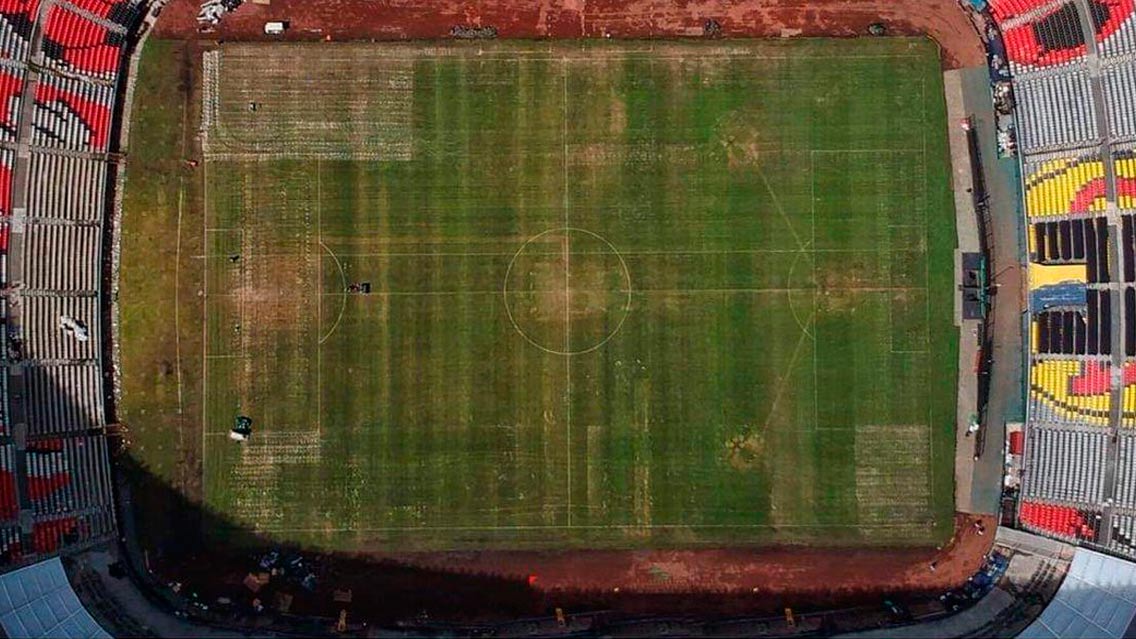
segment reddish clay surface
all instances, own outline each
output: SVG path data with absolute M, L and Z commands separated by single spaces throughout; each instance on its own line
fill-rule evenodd
M 884 595 L 916 601 L 960 585 L 977 570 L 993 542 L 995 519 L 958 515 L 955 537 L 942 549 L 821 549 L 797 547 L 671 551 L 471 552 L 409 555 L 325 556 L 315 558 L 320 586 L 313 594 L 282 582 L 253 595 L 241 583 L 248 570 L 257 570 L 252 556 L 226 555 L 226 549 L 211 546 L 193 554 L 152 564 L 164 581 L 180 581 L 207 601 L 225 595 L 238 605 L 249 605 L 255 596 L 270 602 L 277 590 L 295 595 L 292 613 L 333 617 L 345 606 L 333 602 L 333 590 L 352 590 L 354 598 L 349 608 L 354 618 L 383 624 L 419 616 L 437 621 L 494 621 L 548 615 L 557 607 L 575 613 L 602 610 L 631 616 L 658 614 L 709 617 L 735 616 L 758 617 L 780 614 L 785 606 L 804 612 L 864 605 L 877 606 Z M 979 536 L 974 522 L 981 521 L 986 534 Z
M 432 0 L 272 0 L 270 5 L 247 3 L 225 17 L 213 33 L 199 34 L 196 19 L 199 0 L 172 0 L 155 26 L 157 35 L 170 38 L 264 39 L 263 26 L 266 21 L 285 20 L 291 24 L 286 39 L 398 39 L 447 37 L 454 25 L 494 26 L 501 37 L 603 37 L 630 38 L 702 35 L 704 22 L 710 18 L 719 22 L 724 37 L 831 36 L 865 35 L 868 24 L 883 21 L 893 34 L 930 34 L 944 49 L 944 65 L 950 68 L 984 65 L 984 55 L 977 35 L 965 14 L 953 0 L 843 0 L 839 1 L 797 0 L 493 0 L 439 2 Z
M 995 523 L 992 517 L 959 516 L 955 536 L 944 549 L 821 549 L 805 547 L 788 547 L 759 549 L 681 550 L 533 552 L 467 552 L 395 557 L 413 565 L 440 570 L 455 570 L 517 578 L 535 575 L 539 590 L 623 590 L 644 592 L 737 591 L 790 592 L 812 594 L 887 589 L 906 590 L 951 588 L 975 573 L 991 545 Z M 973 523 L 980 520 L 986 528 L 984 536 L 978 534 Z M 930 568 L 931 561 L 938 561 L 934 572 Z

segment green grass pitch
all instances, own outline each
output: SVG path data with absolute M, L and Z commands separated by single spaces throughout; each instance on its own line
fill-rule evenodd
M 950 536 L 957 332 L 953 324 L 952 259 L 954 232 L 942 80 L 937 47 L 926 39 L 886 39 L 692 43 L 599 42 L 358 45 L 226 45 L 206 55 L 203 74 L 204 221 L 200 317 L 180 320 L 200 336 L 201 384 L 204 503 L 238 524 L 289 541 L 345 550 L 608 547 L 785 543 L 931 545 Z M 228 431 L 238 413 L 256 420 L 250 442 L 230 442 Z M 366 282 L 370 294 L 347 290 Z

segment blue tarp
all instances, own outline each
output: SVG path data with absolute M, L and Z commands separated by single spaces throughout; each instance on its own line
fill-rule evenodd
M 1035 312 L 1043 311 L 1053 307 L 1076 306 L 1086 306 L 1087 290 L 1085 283 L 1073 282 L 1068 282 L 1056 285 L 1042 287 L 1031 292 L 1031 309 Z

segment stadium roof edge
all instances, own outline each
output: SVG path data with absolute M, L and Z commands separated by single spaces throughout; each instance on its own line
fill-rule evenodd
M 1018 636 L 1023 639 L 1044 639 L 1060 637 L 1105 637 L 1116 639 L 1133 637 L 1136 626 L 1136 564 L 1095 551 L 1078 548 L 1068 573 L 1054 598 L 1038 618 Z
M 82 604 L 69 581 L 59 558 L 55 557 L 0 575 L 0 624 L 6 636 L 36 638 L 56 637 L 108 639 L 112 636 L 99 625 Z

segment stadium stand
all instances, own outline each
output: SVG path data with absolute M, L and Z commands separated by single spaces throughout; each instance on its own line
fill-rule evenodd
M 14 163 L 14 150 L 8 149 L 0 148 L 0 216 L 8 216 L 11 212 L 11 203 L 12 185 L 11 174 Z
M 1103 57 L 1117 57 L 1136 53 L 1136 0 L 1108 0 L 1095 2 L 1095 6 L 1101 7 L 1097 12 L 1094 21 L 1094 28 L 1096 39 L 1099 44 L 1098 50 Z
M 87 437 L 39 439 L 29 443 L 26 456 L 27 470 L 27 492 L 33 511 L 38 515 L 50 515 L 82 511 L 105 502 L 109 494 L 110 484 L 102 470 L 108 464 L 105 448 L 98 445 L 98 440 Z
M 99 316 L 98 301 L 97 297 L 56 297 L 28 296 L 23 299 L 22 304 L 27 330 L 24 336 L 25 358 L 54 361 L 65 360 L 94 361 L 100 355 L 98 331 L 88 330 L 88 339 L 83 341 L 62 326 L 62 318 L 70 318 L 89 329 L 96 326 Z
M 1035 223 L 1032 228 L 1030 252 L 1038 263 L 1046 265 L 1061 264 L 1084 264 L 1086 272 L 1083 280 L 1088 283 L 1108 282 L 1110 278 L 1109 263 L 1109 231 L 1106 221 L 1102 218 L 1079 220 L 1069 220 Z
M 1120 209 L 1136 209 L 1136 150 L 1119 151 L 1116 156 L 1115 172 L 1117 176 L 1117 204 Z
M 96 292 L 99 284 L 99 263 L 98 255 L 101 249 L 100 229 L 96 226 L 34 223 L 27 226 L 24 255 L 24 282 L 26 286 L 39 290 L 88 292 Z M 74 256 L 79 259 L 61 261 L 57 258 L 61 255 Z
M 1072 393 L 1072 384 L 1076 379 L 1095 374 L 1096 366 L 1091 363 L 1068 360 L 1036 360 L 1031 368 L 1030 406 L 1039 422 L 1052 423 L 1083 423 L 1102 426 L 1108 426 L 1110 399 L 1108 392 L 1079 394 Z
M 1059 150 L 1091 144 L 1100 140 L 1100 133 L 1093 109 L 1094 100 L 1087 71 L 1075 70 L 1067 73 L 1016 79 L 1014 83 L 1018 104 L 1019 133 L 1018 138 L 1019 147 L 1026 153 L 1036 153 Z
M 1052 0 L 993 0 L 989 3 L 991 12 L 1000 24 L 1005 24 L 1015 19 L 1043 9 L 1053 4 Z
M 140 0 L 70 0 L 71 5 L 83 11 L 115 23 L 125 29 L 131 27 L 136 24 L 140 16 L 142 3 Z
M 0 432 L 0 567 L 37 562 L 69 546 L 114 538 L 116 527 L 106 430 L 101 317 L 103 229 L 108 198 L 115 178 L 110 137 L 126 37 L 142 18 L 143 0 L 0 0 L 0 143 L 0 208 L 0 274 L 9 292 L 0 302 L 4 340 Z
M 30 162 L 30 181 L 40 184 L 68 184 L 70 189 L 32 189 L 28 194 L 27 206 L 29 218 L 59 220 L 74 222 L 99 223 L 103 218 L 105 210 L 103 192 L 108 176 L 108 166 L 106 162 L 41 152 L 32 152 Z
M 24 85 L 24 72 L 20 69 L 0 67 L 0 141 L 14 141 L 16 134 L 17 116 L 19 115 Z
M 1123 64 L 1107 68 L 1104 72 L 1102 80 L 1110 128 L 1115 139 L 1126 139 L 1136 137 L 1136 65 L 1128 64 Z
M 111 28 L 106 24 L 100 24 L 61 4 L 52 4 L 49 8 L 43 30 L 42 49 L 46 60 L 52 65 L 65 72 L 77 73 L 104 80 L 113 80 L 116 75 L 122 53 L 123 31 L 119 24 Z
M 1014 91 L 1029 258 L 1029 385 L 1023 457 L 1023 475 L 1016 518 L 1022 528 L 1100 550 L 1136 557 L 1132 528 L 1136 509 L 1136 456 L 1131 429 L 1136 428 L 1136 247 L 1136 215 L 1115 213 L 1132 210 L 1136 204 L 1136 153 L 1131 142 L 1136 135 L 1136 13 L 1133 0 L 991 0 L 990 14 L 1000 29 L 1009 58 Z
M 1075 540 L 1095 541 L 1099 535 L 1100 515 L 1067 506 L 1034 502 L 1022 502 L 1019 515 L 1022 522 L 1060 537 Z
M 17 492 L 16 475 L 18 471 L 15 465 L 15 448 L 11 445 L 2 445 L 0 449 L 0 521 L 11 522 L 17 518 L 20 508 L 19 497 Z
M 40 0 L 1 0 L 0 5 L 0 58 L 21 62 L 25 62 L 29 59 L 31 37 L 33 28 L 39 16 Z
M 100 372 L 98 366 L 92 363 L 60 366 L 30 366 L 25 371 L 28 409 L 29 413 L 29 435 L 59 435 L 77 431 L 89 431 L 98 429 L 104 422 L 102 399 L 100 395 Z
M 113 87 L 90 84 L 77 79 L 46 75 L 42 75 L 35 91 L 35 105 L 31 143 L 38 146 L 100 152 L 106 150 L 110 131 L 114 92 Z
M 1089 351 L 1089 325 L 1086 321 L 1086 314 L 1079 310 L 1042 312 L 1035 315 L 1034 320 L 1036 334 L 1036 343 L 1035 352 L 1043 354 L 1083 354 Z M 1106 370 L 1104 374 L 1106 379 L 1109 374 Z
M 1085 34 L 1078 10 L 1071 0 L 1054 4 L 1022 3 L 1021 9 L 1028 5 L 1034 5 L 1014 17 L 1028 17 L 1026 21 L 1010 19 L 1005 21 L 1010 25 L 1003 29 L 1003 36 L 1012 71 L 1016 75 L 1020 75 L 1034 68 L 1066 65 L 1081 59 L 1086 53 Z
M 1104 497 L 1105 458 L 1108 435 L 1102 429 L 1096 432 L 1076 431 L 1054 428 L 1035 427 L 1027 431 L 1026 448 L 1027 466 L 1030 470 L 1025 475 L 1026 492 L 1035 499 L 1073 503 L 1101 503 Z
M 1030 219 L 1072 215 L 1083 215 L 1103 211 L 1106 205 L 1105 194 L 1106 167 L 1099 157 L 1082 156 L 1073 158 L 1059 159 L 1027 164 L 1025 184 L 1027 215 Z
M 1120 448 L 1117 471 L 1120 475 L 1118 485 L 1118 489 L 1115 499 L 1115 504 L 1119 507 L 1131 509 L 1136 509 L 1136 437 L 1131 434 L 1127 434 L 1120 438 Z

